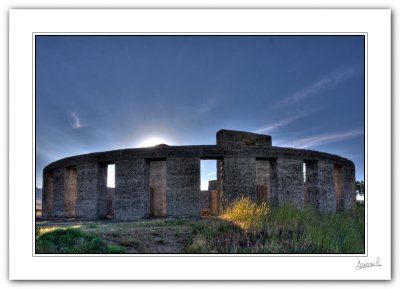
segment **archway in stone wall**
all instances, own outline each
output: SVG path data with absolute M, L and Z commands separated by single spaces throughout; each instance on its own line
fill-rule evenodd
M 107 189 L 106 196 L 106 207 L 107 205 L 106 212 L 106 217 L 109 218 L 113 218 L 114 216 L 114 205 L 115 185 L 115 163 L 111 163 L 107 165 L 107 180 L 106 191 Z
M 201 159 L 201 166 L 200 183 L 202 184 L 201 189 L 201 216 L 217 216 L 221 214 L 223 209 L 222 207 L 223 187 L 223 158 L 203 157 Z

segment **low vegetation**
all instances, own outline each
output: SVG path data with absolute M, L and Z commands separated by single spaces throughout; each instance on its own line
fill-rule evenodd
M 273 210 L 266 203 L 256 204 L 252 202 L 246 197 L 234 203 L 219 219 L 211 219 L 207 222 L 199 223 L 194 226 L 195 230 L 191 244 L 186 248 L 188 253 L 255 253 L 294 254 L 347 253 L 364 253 L 364 208 L 358 206 L 356 211 L 351 213 L 321 214 L 311 208 L 299 209 L 289 206 L 282 206 Z
M 46 228 L 37 230 L 36 237 L 36 253 L 41 254 L 82 254 L 121 253 L 125 253 L 125 250 L 111 245 L 107 245 L 96 235 L 83 232 L 81 230 L 72 228 Z
M 239 254 L 247 253 L 274 254 L 364 253 L 364 207 L 360 205 L 351 213 L 321 214 L 311 208 L 299 209 L 288 206 L 272 208 L 266 203 L 257 204 L 252 202 L 246 197 L 234 203 L 221 217 L 208 217 L 200 220 L 168 219 L 158 219 L 130 222 L 98 221 L 94 222 L 72 221 L 61 222 L 53 221 L 38 222 L 36 230 L 36 253 L 79 254 L 115 254 L 159 253 L 226 254 L 230 253 Z

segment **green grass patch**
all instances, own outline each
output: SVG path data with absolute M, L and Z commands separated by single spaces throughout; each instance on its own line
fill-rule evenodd
M 41 254 L 92 254 L 107 253 L 107 247 L 103 241 L 98 236 L 94 234 L 85 233 L 78 229 L 71 228 L 63 229 L 56 228 L 52 229 L 37 230 L 36 239 L 36 253 Z

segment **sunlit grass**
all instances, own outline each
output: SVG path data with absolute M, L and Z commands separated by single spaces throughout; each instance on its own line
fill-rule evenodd
M 265 225 L 268 219 L 268 217 L 271 211 L 270 206 L 264 202 L 260 204 L 253 202 L 247 197 L 243 197 L 232 204 L 221 216 L 222 219 L 235 222 L 239 226 L 244 229 L 262 229 Z
M 248 198 L 243 198 L 237 201 L 222 214 L 220 218 L 211 219 L 207 222 L 194 226 L 194 235 L 192 241 L 186 248 L 188 253 L 244 253 L 305 254 L 310 253 L 314 254 L 327 253 L 364 253 L 364 207 L 357 207 L 356 212 L 343 212 L 331 214 L 320 213 L 311 208 L 298 208 L 288 205 L 283 205 L 273 209 L 266 203 L 256 204 Z

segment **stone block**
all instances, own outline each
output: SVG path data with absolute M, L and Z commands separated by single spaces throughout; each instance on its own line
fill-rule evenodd
M 64 197 L 65 185 L 64 181 L 65 173 L 65 168 L 61 167 L 63 168 L 57 168 L 53 170 L 53 184 L 54 189 L 53 194 L 53 217 L 61 218 L 64 217 Z
M 272 141 L 271 136 L 267 135 L 252 133 L 240 131 L 228 130 L 221 130 L 217 132 L 217 145 L 230 146 L 237 146 L 260 147 L 271 147 Z
M 127 160 L 117 161 L 115 164 L 115 191 L 114 202 L 115 200 L 114 209 L 114 219 L 119 220 L 134 220 L 148 217 L 150 208 L 149 203 L 149 191 L 148 164 L 145 159 L 133 159 L 131 160 Z
M 319 196 L 318 206 L 319 204 L 318 210 L 322 212 L 328 213 L 332 213 L 336 211 L 336 198 L 335 185 L 334 168 L 334 164 L 331 162 L 323 160 L 318 160 L 318 187 L 319 191 L 318 198 Z
M 200 218 L 200 158 L 167 158 L 167 216 L 181 218 L 179 217 Z
M 247 158 L 239 157 L 237 158 L 224 158 L 223 163 L 223 199 L 222 201 L 224 209 L 231 205 L 235 201 L 245 196 L 249 197 L 252 201 L 257 202 L 256 177 L 256 158 Z
M 279 205 L 284 204 L 289 204 L 294 206 L 300 208 L 304 206 L 304 190 L 303 167 L 303 160 L 296 159 L 292 159 L 278 158 L 276 162 L 277 184 L 277 194 Z
M 98 216 L 97 205 L 98 205 L 100 169 L 99 163 L 95 162 L 88 162 L 77 165 L 77 191 L 76 214 L 76 218 L 81 218 L 96 219 Z

